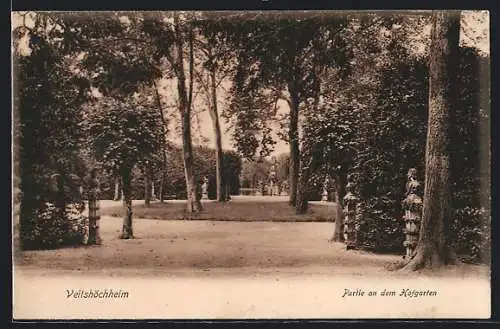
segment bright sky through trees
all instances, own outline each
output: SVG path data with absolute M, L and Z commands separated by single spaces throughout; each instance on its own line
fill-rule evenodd
M 489 11 L 462 11 L 462 27 L 460 39 L 462 44 L 475 47 L 479 49 L 482 54 L 489 55 L 490 50 L 489 19 Z M 214 145 L 214 138 L 209 113 L 201 108 L 202 96 L 194 101 L 194 112 L 198 114 L 194 116 L 193 127 L 195 131 L 193 135 L 193 144 Z M 174 107 L 176 103 L 175 82 L 164 79 L 160 84 L 162 97 L 165 104 L 175 117 L 177 114 Z M 227 131 L 230 126 L 223 120 L 221 120 L 222 140 L 223 149 L 228 150 L 233 150 L 233 144 L 231 133 Z M 176 120 L 171 120 L 171 136 L 169 136 L 172 141 L 180 144 L 180 141 L 178 132 L 179 118 Z M 274 155 L 288 152 L 289 146 L 275 135 L 277 143 L 275 146 Z M 11 30 L 23 23 L 18 11 L 11 14 L 12 20 Z M 279 113 L 284 113 L 288 112 L 288 106 L 285 101 L 278 101 Z M 423 41 L 429 39 L 430 25 L 423 33 L 417 37 Z M 30 52 L 26 38 L 25 42 L 21 42 L 22 53 L 28 55 Z M 224 102 L 226 92 L 220 91 L 220 95 L 219 100 L 221 109 L 226 106 Z M 29 26 L 33 23 L 27 15 L 25 24 Z M 127 17 L 123 16 L 124 23 L 126 23 Z M 224 89 L 229 89 L 227 83 Z

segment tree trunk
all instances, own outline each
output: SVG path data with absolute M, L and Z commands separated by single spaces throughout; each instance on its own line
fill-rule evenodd
M 187 193 L 187 212 L 197 212 L 201 210 L 201 204 L 198 198 L 196 191 L 196 182 L 193 171 L 192 162 L 192 151 L 190 129 L 189 123 L 185 122 L 191 120 L 185 114 L 183 117 L 183 161 L 185 172 L 186 183 Z
M 179 103 L 179 111 L 181 115 L 182 129 L 182 140 L 183 160 L 185 173 L 187 196 L 187 212 L 199 212 L 201 209 L 201 203 L 197 196 L 196 189 L 196 183 L 193 171 L 192 160 L 193 162 L 191 132 L 191 95 L 188 99 L 188 93 L 186 89 L 186 78 L 184 73 L 183 44 L 183 38 L 179 21 L 178 19 L 178 15 L 174 14 L 175 33 L 176 37 L 177 59 L 176 64 L 177 84 Z M 189 63 L 190 69 L 190 96 L 192 93 L 192 87 L 193 77 L 192 72 L 194 63 L 193 62 L 192 36 L 191 35 L 190 46 L 190 58 Z
M 144 194 L 145 192 L 144 201 L 145 207 L 149 207 L 151 202 L 151 180 L 149 175 L 145 175 L 145 189 Z
M 343 229 L 344 220 L 343 213 L 343 200 L 345 193 L 345 178 L 341 173 L 335 181 L 335 191 L 336 213 L 336 217 L 335 221 L 334 232 L 331 241 L 338 242 L 344 242 Z
M 303 214 L 307 212 L 308 208 L 308 189 L 307 185 L 309 176 L 309 170 L 304 170 L 300 175 L 296 193 L 296 214 Z
M 159 199 L 160 203 L 164 203 L 164 197 L 165 199 L 164 193 L 165 195 L 165 190 L 164 186 L 166 182 L 166 165 L 163 166 L 162 174 L 160 182 L 159 191 Z
M 216 167 L 216 192 L 218 202 L 223 202 L 227 200 L 224 190 L 225 182 L 224 183 L 223 157 L 222 142 L 220 126 L 218 113 L 217 100 L 217 93 L 216 78 L 215 69 L 211 69 L 210 76 L 211 106 L 209 106 L 209 111 L 212 121 L 215 138 L 215 145 Z
M 150 171 L 148 166 L 146 166 L 144 172 L 144 178 L 145 192 L 144 190 L 145 196 L 144 194 L 145 207 L 149 207 L 151 202 L 151 184 L 152 186 Z
M 290 89 L 291 99 L 290 115 L 289 136 L 290 153 L 289 168 L 289 205 L 296 205 L 299 170 L 300 153 L 299 146 L 298 126 L 299 104 L 299 98 L 296 92 L 292 89 Z
M 157 86 L 155 79 L 153 79 L 153 84 L 155 91 L 156 98 L 160 116 L 162 121 L 162 129 L 164 136 L 166 145 L 168 142 L 167 133 L 167 122 L 164 115 L 163 110 L 161 99 Z M 160 203 L 164 203 L 164 185 L 166 181 L 167 158 L 166 151 L 163 147 L 162 156 L 162 172 L 161 181 L 159 189 L 159 197 Z
M 121 193 L 120 184 L 120 179 L 117 175 L 117 177 L 115 177 L 115 182 L 114 195 L 113 200 L 115 201 L 119 201 L 121 198 L 120 191 Z
M 25 238 L 31 233 L 32 227 L 32 221 L 33 211 L 36 207 L 35 193 L 31 192 L 28 186 L 34 186 L 34 184 L 29 184 L 34 181 L 31 177 L 26 174 L 21 173 L 21 187 L 22 195 L 20 203 L 19 214 L 19 224 L 20 246 L 21 249 L 29 249 L 30 246 L 27 245 Z M 23 170 L 24 172 L 28 170 Z
M 296 210 L 296 214 L 303 214 L 307 212 L 309 204 L 308 205 L 309 198 L 309 194 L 308 183 L 310 174 L 315 168 L 316 160 L 316 156 L 312 155 L 307 163 L 302 163 L 301 172 L 296 192 L 296 205 L 295 203 Z
M 95 168 L 91 170 L 90 176 L 88 196 L 88 235 L 87 244 L 90 245 L 97 244 L 101 244 L 100 231 L 100 215 L 99 211 L 100 207 L 100 184 L 97 175 L 97 171 Z
M 453 253 L 449 239 L 449 232 L 451 217 L 451 195 L 449 170 L 450 166 L 450 138 L 451 116 L 453 100 L 452 76 L 455 72 L 455 55 L 458 50 L 459 40 L 460 16 L 459 12 L 452 12 L 438 11 L 433 14 L 433 26 L 431 32 L 431 48 L 429 78 L 429 108 L 426 153 L 426 164 L 422 219 L 418 243 L 415 255 L 406 265 L 403 269 L 412 271 L 424 268 L 435 267 L 454 262 Z
M 231 200 L 231 187 L 230 185 L 226 185 L 225 188 L 225 196 L 226 200 Z
M 128 239 L 133 238 L 132 215 L 133 215 L 132 210 L 131 187 L 131 170 L 125 170 L 122 174 L 123 201 L 124 211 L 124 216 L 123 221 L 122 232 L 120 236 L 121 239 Z
M 19 224 L 20 246 L 21 249 L 30 249 L 30 247 L 27 243 L 27 237 L 32 234 L 33 224 L 32 218 L 33 212 L 37 205 L 36 193 L 37 191 L 32 187 L 36 187 L 33 172 L 32 157 L 25 155 L 21 157 L 20 164 L 21 169 L 20 182 L 21 198 L 19 212 Z M 25 151 L 21 148 L 21 152 L 30 154 L 30 151 Z M 29 138 L 33 138 L 30 135 Z
M 20 248 L 24 250 L 32 248 L 28 243 L 27 237 L 33 233 L 33 212 L 41 201 L 37 200 L 41 193 L 39 186 L 35 179 L 34 164 L 37 158 L 36 153 L 36 126 L 41 123 L 39 111 L 32 111 L 32 109 L 24 105 L 20 96 L 20 89 L 15 88 L 14 103 L 15 108 L 13 112 L 15 118 L 14 122 L 20 131 L 18 136 L 14 136 L 19 141 L 18 148 L 19 155 L 20 189 L 19 222 Z M 19 81 L 20 75 L 13 75 L 13 82 L 20 88 Z
M 66 222 L 65 217 L 65 212 L 66 202 L 65 198 L 64 187 L 63 176 L 60 174 L 55 174 L 55 187 L 56 189 L 54 194 L 54 198 L 53 202 L 55 207 L 56 218 L 60 220 L 64 223 Z

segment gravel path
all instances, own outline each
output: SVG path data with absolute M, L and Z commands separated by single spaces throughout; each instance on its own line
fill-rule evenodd
M 121 240 L 117 238 L 121 227 L 121 218 L 103 217 L 100 224 L 104 245 L 43 251 L 14 251 L 14 317 L 26 319 L 90 319 L 235 318 L 354 318 L 423 317 L 450 318 L 489 317 L 489 280 L 487 267 L 466 265 L 454 266 L 434 272 L 407 274 L 386 271 L 385 266 L 400 259 L 398 255 L 380 255 L 359 251 L 346 251 L 343 244 L 327 242 L 333 230 L 333 223 L 295 222 L 237 222 L 134 219 L 135 240 Z M 73 298 L 77 291 L 107 290 L 128 292 L 128 298 L 100 299 Z M 383 297 L 379 295 L 384 289 L 393 290 L 399 295 L 403 289 L 433 290 L 439 293 L 434 297 Z M 363 297 L 342 297 L 346 290 L 366 292 Z M 379 292 L 377 297 L 366 297 L 371 290 Z

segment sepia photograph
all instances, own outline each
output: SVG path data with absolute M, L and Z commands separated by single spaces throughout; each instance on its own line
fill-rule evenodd
M 11 11 L 12 129 L 12 319 L 17 320 L 158 320 L 181 319 L 216 320 L 285 319 L 487 319 L 491 318 L 490 23 L 488 10 L 320 10 L 301 11 Z

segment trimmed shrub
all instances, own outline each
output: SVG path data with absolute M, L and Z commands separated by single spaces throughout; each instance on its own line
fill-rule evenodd
M 459 257 L 465 262 L 478 263 L 486 263 L 490 262 L 491 258 L 490 250 L 491 246 L 490 217 L 490 212 L 484 208 L 465 207 L 460 209 L 455 210 L 453 216 L 453 224 L 452 229 L 456 243 L 455 249 Z
M 66 206 L 62 214 L 57 212 L 56 207 L 50 203 L 44 203 L 41 207 L 34 209 L 31 217 L 30 230 L 22 238 L 25 249 L 53 249 L 64 246 L 75 245 L 79 245 L 84 242 L 85 232 L 85 225 L 88 219 L 82 214 L 85 206 L 83 203 L 71 203 Z

